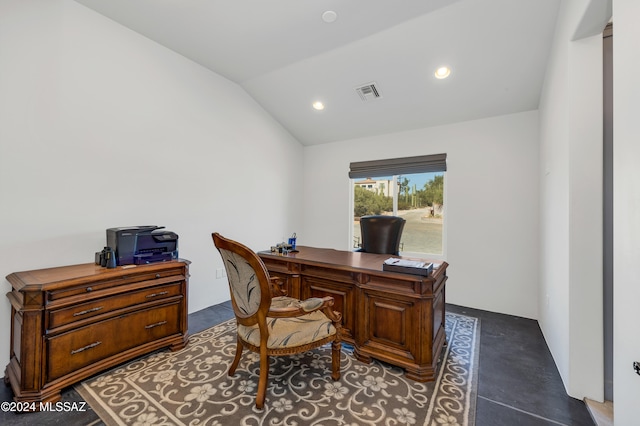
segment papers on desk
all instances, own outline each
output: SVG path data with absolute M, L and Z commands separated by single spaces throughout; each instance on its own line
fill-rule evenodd
M 433 271 L 433 264 L 426 262 L 413 260 L 394 258 L 389 258 L 383 262 L 383 270 L 386 271 L 404 273 L 416 275 L 428 276 Z

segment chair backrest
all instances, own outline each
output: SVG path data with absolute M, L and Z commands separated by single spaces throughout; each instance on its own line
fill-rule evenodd
M 223 237 L 218 233 L 213 233 L 212 237 L 215 245 L 222 257 L 227 274 L 230 289 L 232 306 L 236 317 L 241 324 L 249 326 L 257 323 L 261 320 L 259 313 L 266 315 L 271 303 L 270 281 L 268 272 L 259 256 L 249 248 L 238 242 Z
M 405 219 L 397 216 L 375 215 L 361 217 L 360 222 L 362 242 L 361 250 L 365 252 L 398 255 L 402 233 L 405 223 Z

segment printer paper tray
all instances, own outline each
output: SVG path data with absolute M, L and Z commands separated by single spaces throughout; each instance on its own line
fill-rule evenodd
M 171 252 L 153 253 L 145 253 L 134 255 L 134 264 L 138 265 L 159 262 L 169 261 L 174 260 L 178 258 L 176 250 Z

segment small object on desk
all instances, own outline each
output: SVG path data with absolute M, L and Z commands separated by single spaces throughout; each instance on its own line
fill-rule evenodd
M 295 231 L 289 239 L 288 238 L 288 243 L 291 247 L 290 251 L 293 252 L 297 252 L 296 248 L 296 244 L 297 238 L 296 239 L 296 234 Z
M 389 258 L 383 262 L 383 271 L 404 273 L 416 275 L 427 276 L 433 271 L 433 264 L 421 261 L 412 260 L 395 258 Z
M 271 247 L 271 252 L 277 253 L 281 255 L 286 255 L 289 253 L 294 251 L 291 244 L 283 242 Z
M 105 254 L 106 258 L 106 267 L 110 269 L 114 268 L 117 266 L 116 257 L 114 250 L 112 248 L 108 248 L 108 249 Z

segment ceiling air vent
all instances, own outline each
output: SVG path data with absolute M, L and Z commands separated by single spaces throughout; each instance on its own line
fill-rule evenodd
M 365 85 L 358 87 L 355 89 L 358 94 L 362 100 L 366 102 L 374 100 L 380 98 L 381 96 L 374 82 L 372 82 Z

